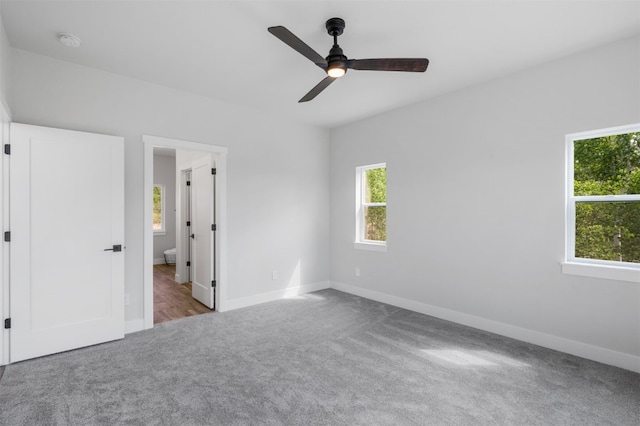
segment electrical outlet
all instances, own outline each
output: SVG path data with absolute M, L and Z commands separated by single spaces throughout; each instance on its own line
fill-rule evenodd
M 272 273 L 272 280 L 277 280 L 278 278 L 278 272 L 277 270 L 273 270 Z
M 361 268 L 357 267 L 355 269 L 355 275 L 356 277 L 360 277 L 360 269 Z
M 125 305 L 129 305 L 130 303 L 130 295 L 127 293 L 125 293 L 124 297 L 124 301 Z

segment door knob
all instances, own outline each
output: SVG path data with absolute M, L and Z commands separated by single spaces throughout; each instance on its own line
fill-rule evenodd
M 193 239 L 195 239 L 195 234 L 191 234 L 190 237 Z
M 104 251 L 108 251 L 121 252 L 122 250 L 122 246 L 120 245 L 113 245 L 112 248 L 106 249 L 104 249 Z

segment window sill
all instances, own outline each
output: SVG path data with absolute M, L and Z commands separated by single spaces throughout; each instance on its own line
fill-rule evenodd
M 640 283 L 640 269 L 631 267 L 630 267 L 596 264 L 576 262 L 561 262 L 562 272 L 563 274 L 583 276 L 587 277 L 608 279 L 622 281 Z
M 372 243 L 366 242 L 354 242 L 354 247 L 355 249 L 372 251 L 383 252 L 387 252 L 387 247 L 386 243 L 376 243 L 370 242 Z
M 154 237 L 157 236 L 164 236 L 166 235 L 166 231 L 154 231 L 154 234 L 153 232 Z

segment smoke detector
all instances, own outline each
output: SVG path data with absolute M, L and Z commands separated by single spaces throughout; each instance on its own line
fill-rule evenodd
M 72 34 L 66 33 L 60 33 L 59 32 L 58 37 L 59 42 L 68 47 L 72 47 L 76 48 L 80 46 L 81 42 L 80 38 Z

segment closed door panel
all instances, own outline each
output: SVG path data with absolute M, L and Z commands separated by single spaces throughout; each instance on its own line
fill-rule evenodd
M 12 124 L 11 129 L 10 215 L 12 236 L 11 247 L 10 299 L 12 323 L 10 342 L 11 362 L 118 339 L 124 336 L 124 229 L 124 183 L 123 138 L 32 126 Z

